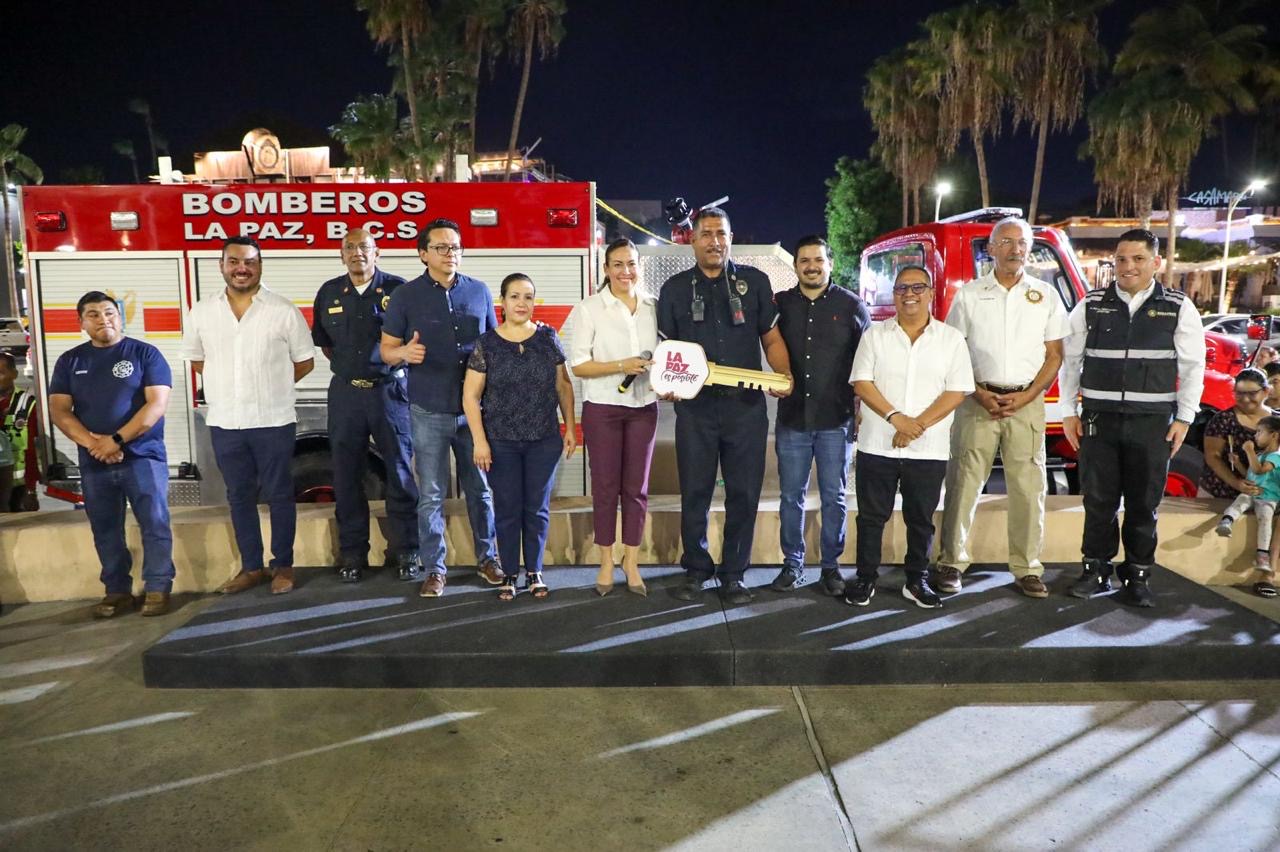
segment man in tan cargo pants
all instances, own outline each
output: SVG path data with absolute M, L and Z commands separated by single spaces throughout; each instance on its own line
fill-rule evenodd
M 1047 598 L 1040 555 L 1044 533 L 1045 455 L 1045 409 L 1043 395 L 1057 375 L 1068 330 L 1066 308 L 1054 287 L 1026 273 L 1025 268 L 1035 244 L 1029 223 L 1012 217 L 1000 221 L 992 231 L 988 248 L 993 264 L 991 271 L 960 288 L 945 320 L 965 336 L 973 365 L 976 390 L 956 411 L 951 433 L 951 454 L 945 482 L 945 502 L 935 586 L 944 595 L 961 591 L 963 573 L 970 563 L 967 545 L 978 498 L 999 451 L 1008 490 L 1008 564 L 1018 590 L 1032 598 Z

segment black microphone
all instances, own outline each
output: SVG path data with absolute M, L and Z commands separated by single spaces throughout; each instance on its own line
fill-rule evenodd
M 631 374 L 626 376 L 617 389 L 619 393 L 626 393 L 637 377 L 638 374 Z M 645 350 L 640 353 L 639 357 L 646 360 L 650 359 L 653 353 L 649 350 Z

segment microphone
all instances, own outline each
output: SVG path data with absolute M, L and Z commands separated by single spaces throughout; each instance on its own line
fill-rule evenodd
M 626 393 L 637 377 L 638 374 L 631 374 L 626 376 L 617 389 L 619 393 Z M 652 358 L 652 351 L 645 350 L 640 353 L 639 357 L 646 360 Z

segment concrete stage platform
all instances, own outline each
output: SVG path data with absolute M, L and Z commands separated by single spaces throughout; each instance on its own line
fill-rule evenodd
M 217 602 L 144 652 L 144 682 L 153 687 L 524 687 L 1156 681 L 1280 678 L 1280 625 L 1172 572 L 1159 571 L 1154 580 L 1157 608 L 1132 609 L 1107 596 L 1081 602 L 1062 593 L 1075 575 L 1075 566 L 1055 566 L 1045 573 L 1052 597 L 1035 602 L 1016 593 L 1006 570 L 971 568 L 964 591 L 936 610 L 922 610 L 900 596 L 901 571 L 887 571 L 869 608 L 856 608 L 820 594 L 812 583 L 788 595 L 760 588 L 752 604 L 727 607 L 710 588 L 699 602 L 678 601 L 669 594 L 679 577 L 677 568 L 646 569 L 651 595 L 643 599 L 620 588 L 602 599 L 592 591 L 593 569 L 552 567 L 545 572 L 553 593 L 540 602 L 525 594 L 505 604 L 471 572 L 456 572 L 446 596 L 431 601 L 417 597 L 417 584 L 401 584 L 386 571 L 355 586 L 340 584 L 330 570 L 303 571 L 295 594 L 272 597 L 264 587 Z M 775 572 L 757 568 L 747 578 L 752 587 L 766 585 Z
M 86 519 L 80 510 L 0 516 L 0 599 L 10 603 L 100 598 L 99 565 Z M 1218 516 L 1228 501 L 1169 499 L 1161 505 L 1159 564 L 1206 585 L 1248 585 L 1260 578 L 1253 570 L 1255 523 L 1252 513 L 1241 520 L 1233 536 L 1225 539 L 1212 534 Z M 227 507 L 175 507 L 172 514 L 177 572 L 175 592 L 211 592 L 238 570 L 238 559 Z M 561 498 L 554 501 L 545 561 L 557 565 L 598 565 L 589 498 Z M 338 541 L 332 505 L 299 504 L 295 559 L 298 566 L 332 565 Z M 671 565 L 680 559 L 678 494 L 653 496 L 639 559 L 645 565 Z M 1078 561 L 1083 519 L 1080 497 L 1047 497 L 1044 562 L 1067 563 Z M 971 556 L 976 563 L 1004 563 L 1007 559 L 1007 509 L 1004 495 L 984 495 L 980 501 L 971 541 Z M 776 497 L 761 500 L 751 561 L 761 567 L 781 564 Z M 464 506 L 452 499 L 446 505 L 447 564 L 466 566 L 475 562 Z M 885 563 L 900 563 L 905 555 L 905 528 L 897 512 L 883 534 Z M 810 555 L 818 553 L 819 503 L 811 494 L 807 508 L 806 536 Z M 370 561 L 379 565 L 385 547 L 383 505 L 376 504 Z M 713 556 L 717 556 L 723 523 L 723 504 L 716 500 L 711 510 L 709 532 Z M 847 547 L 841 563 L 850 564 L 854 557 L 856 508 L 850 494 Z M 138 529 L 129 518 L 128 538 L 137 567 L 142 559 Z M 261 512 L 264 539 L 269 540 L 269 521 L 264 507 Z M 137 589 L 142 587 L 135 567 Z

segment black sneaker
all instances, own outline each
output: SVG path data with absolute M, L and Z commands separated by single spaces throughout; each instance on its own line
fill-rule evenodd
M 704 584 L 709 577 L 697 574 L 687 574 L 683 581 L 672 589 L 672 596 L 680 600 L 689 601 L 697 600 L 702 596 Z
M 942 606 L 942 599 L 930 586 L 926 577 L 922 575 L 917 579 L 909 581 L 902 588 L 903 597 L 911 601 L 921 608 L 938 608 Z
M 839 570 L 840 569 L 823 569 L 820 577 L 819 586 L 825 594 L 835 597 L 838 597 L 844 594 L 846 589 L 846 584 Z
M 847 588 L 844 599 L 847 604 L 857 606 L 867 606 L 875 593 L 875 580 L 861 577 L 856 577 L 852 583 Z
M 1130 566 L 1123 586 L 1122 601 L 1130 605 L 1142 608 L 1154 607 L 1155 603 L 1154 595 L 1147 583 L 1151 573 L 1150 566 Z
M 348 583 L 357 583 L 362 579 L 364 571 L 368 568 L 367 560 L 358 556 L 349 556 L 343 555 L 340 560 L 338 568 L 338 574 L 341 581 Z
M 419 555 L 415 553 L 403 553 L 397 559 L 397 568 L 398 578 L 402 581 L 417 581 L 423 579 L 424 574 Z
M 1086 560 L 1083 564 L 1083 571 L 1081 577 L 1075 581 L 1068 591 L 1071 596 L 1084 599 L 1088 599 L 1095 595 L 1110 592 L 1112 588 L 1110 580 L 1113 569 L 1111 562 L 1099 560 Z
M 771 589 L 778 592 L 789 592 L 794 590 L 804 579 L 804 571 L 803 567 L 798 568 L 791 566 L 784 566 L 777 576 L 772 582 L 770 586 Z
M 746 585 L 744 581 L 739 579 L 730 581 L 723 585 L 721 592 L 722 597 L 725 602 L 735 605 L 749 603 L 754 599 L 754 595 Z

